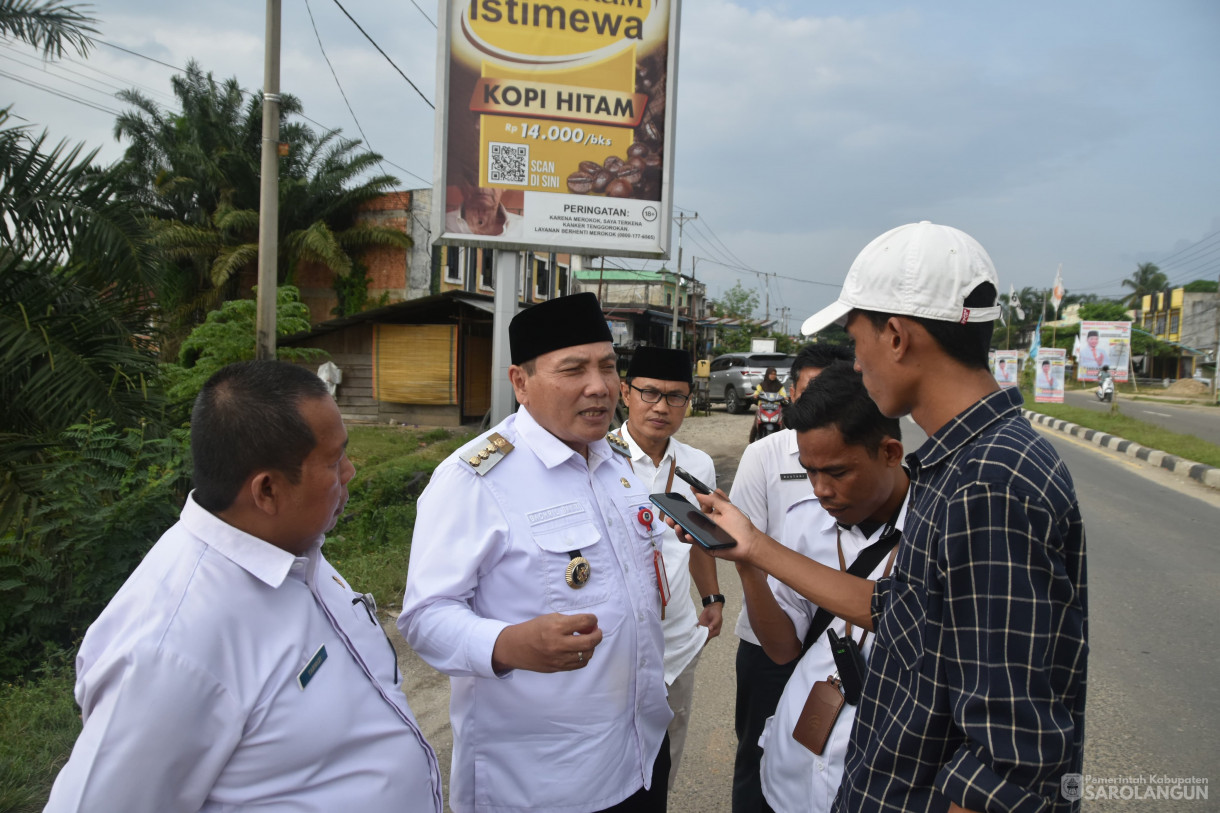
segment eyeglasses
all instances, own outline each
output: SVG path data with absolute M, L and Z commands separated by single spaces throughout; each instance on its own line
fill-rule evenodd
M 666 404 L 672 407 L 680 407 L 685 406 L 690 399 L 690 395 L 674 392 L 664 393 L 655 389 L 642 389 L 633 385 L 629 385 L 630 389 L 637 391 L 640 395 L 641 399 L 646 403 L 653 404 L 657 403 L 664 397 Z

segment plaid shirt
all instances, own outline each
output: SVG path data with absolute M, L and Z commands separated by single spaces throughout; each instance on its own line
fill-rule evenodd
M 1017 388 L 995 391 L 956 417 L 907 458 L 912 474 L 912 502 L 892 577 L 877 581 L 871 604 L 876 633 L 865 690 L 854 727 L 835 811 L 945 810 L 949 800 L 975 811 L 1066 811 L 1079 809 L 1059 793 L 1062 775 L 1082 772 L 1087 638 L 1084 531 L 1071 477 L 1055 451 L 1018 412 L 1023 402 Z

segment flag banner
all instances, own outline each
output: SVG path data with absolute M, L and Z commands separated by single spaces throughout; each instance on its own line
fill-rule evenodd
M 1030 359 L 1036 359 L 1041 348 L 1042 317 L 1040 317 L 1032 339 L 1029 353 Z
M 1041 348 L 1035 360 L 1034 400 L 1038 403 L 1064 403 L 1064 374 L 1066 351 L 1061 348 Z
M 1116 382 L 1127 382 L 1130 356 L 1131 322 L 1081 321 L 1080 326 L 1080 335 L 1084 337 L 1078 358 L 1077 377 L 1078 381 L 1096 381 L 1100 370 L 1104 366 L 1108 366 Z
M 1023 321 L 1025 318 L 1025 313 L 1021 305 L 1019 296 L 1015 290 L 1015 286 L 1010 284 L 1010 291 L 1009 304 L 1011 309 L 1015 311 L 1018 319 Z
M 1056 315 L 1065 294 L 1065 290 L 1061 276 L 1062 264 L 1057 270 L 1053 289 L 1052 290 L 1051 299 Z
M 1018 385 L 1018 377 L 1019 359 L 1021 354 L 1019 350 L 996 350 L 993 355 L 992 372 L 997 382 L 1003 387 L 1009 387 Z

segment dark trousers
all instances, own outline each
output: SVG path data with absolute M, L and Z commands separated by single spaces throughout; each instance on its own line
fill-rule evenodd
M 735 760 L 732 793 L 732 813 L 770 813 L 771 809 L 763 798 L 760 777 L 760 762 L 763 750 L 757 745 L 766 721 L 774 713 L 785 686 L 800 659 L 780 666 L 771 660 L 760 646 L 741 639 L 736 658 L 736 701 L 735 726 L 738 743 Z
M 654 762 L 651 781 L 649 789 L 641 788 L 628 798 L 613 807 L 605 809 L 602 813 L 667 813 L 667 789 L 670 770 L 670 740 L 666 733 Z

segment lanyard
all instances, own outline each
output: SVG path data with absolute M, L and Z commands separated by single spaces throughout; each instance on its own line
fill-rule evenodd
M 847 573 L 848 567 L 846 564 L 841 541 L 841 529 L 836 523 L 836 542 L 839 561 L 841 571 Z M 889 577 L 897 551 L 897 544 L 890 552 L 882 578 Z M 868 634 L 868 630 L 864 628 L 860 639 L 857 643 L 858 648 L 863 651 L 864 642 Z M 851 623 L 844 618 L 845 626 L 845 637 L 850 638 L 853 632 Z M 884 535 L 885 530 L 881 531 Z

